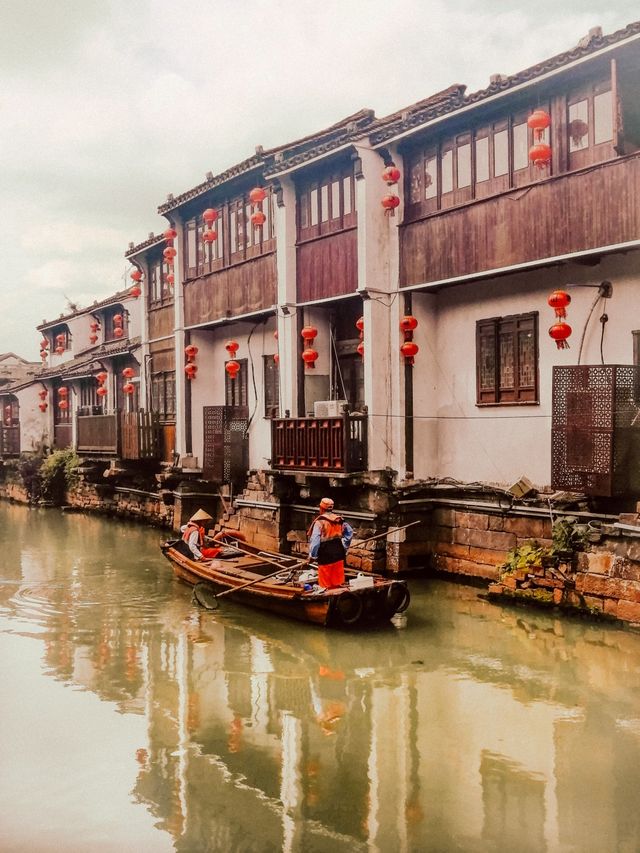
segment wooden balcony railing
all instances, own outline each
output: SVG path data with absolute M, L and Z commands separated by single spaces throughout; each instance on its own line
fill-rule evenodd
M 346 413 L 342 416 L 327 418 L 296 418 L 274 419 L 272 423 L 272 441 L 271 464 L 274 469 L 295 469 L 332 472 L 351 472 L 367 470 L 367 415 L 355 415 Z
M 161 436 L 159 420 L 156 413 L 140 410 L 136 412 L 118 412 L 110 414 L 92 415 L 78 415 L 77 420 L 77 443 L 76 448 L 79 453 L 89 454 L 94 453 L 106 456 L 118 456 L 119 458 L 131 460 L 160 458 L 161 452 Z
M 18 456 L 20 453 L 20 429 L 19 425 L 6 426 L 2 425 L 0 428 L 0 455 L 5 456 Z

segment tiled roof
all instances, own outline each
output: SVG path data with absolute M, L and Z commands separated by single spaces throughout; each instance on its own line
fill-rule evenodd
M 62 315 L 57 319 L 50 321 L 46 321 L 36 327 L 39 332 L 66 322 L 74 317 L 91 314 L 101 308 L 117 303 L 121 302 L 130 297 L 128 288 L 100 301 L 96 301 L 92 305 L 77 309 L 66 315 Z
M 631 24 L 607 36 L 596 35 L 582 39 L 577 46 L 571 49 L 510 76 L 500 77 L 486 88 L 462 97 L 446 98 L 435 104 L 415 104 L 407 108 L 400 113 L 380 120 L 380 124 L 385 125 L 380 129 L 374 129 L 371 135 L 371 140 L 374 145 L 388 140 L 399 134 L 425 123 L 444 114 L 453 113 L 461 107 L 481 102 L 500 92 L 513 88 L 524 83 L 535 82 L 536 78 L 583 58 L 640 33 L 640 21 Z
M 139 253 L 144 250 L 160 244 L 164 243 L 165 239 L 163 235 L 150 234 L 146 240 L 136 245 L 130 244 L 125 254 L 125 258 L 129 258 Z
M 69 361 L 54 367 L 44 368 L 35 376 L 33 380 L 42 380 L 52 378 L 72 378 L 79 375 L 84 375 L 89 369 L 93 370 L 93 363 L 105 359 L 133 351 L 141 345 L 141 337 L 129 339 L 114 341 L 97 346 L 85 351 Z

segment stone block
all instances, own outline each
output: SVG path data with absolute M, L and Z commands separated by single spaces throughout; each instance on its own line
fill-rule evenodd
M 507 552 L 516 546 L 516 537 L 511 533 L 507 533 L 496 531 L 462 528 L 456 528 L 454 531 L 454 542 L 461 544 L 466 544 L 478 548 L 493 550 L 500 550 Z
M 469 545 L 464 545 L 453 543 L 443 543 L 439 542 L 434 545 L 432 550 L 437 553 L 461 559 L 466 559 L 469 557 L 470 549 Z
M 448 508 L 436 508 L 433 513 L 433 522 L 434 526 L 454 527 L 456 523 L 455 518 L 455 510 Z
M 503 591 L 503 587 L 502 583 L 490 583 L 488 589 L 488 594 L 501 594 Z
M 463 548 L 468 547 L 468 558 L 475 562 L 493 566 L 498 566 L 504 563 L 506 556 L 506 552 L 501 550 L 493 550 L 485 548 L 478 548 L 470 546 L 455 546 Z
M 633 581 L 629 581 L 596 574 L 587 573 L 577 575 L 576 580 L 576 590 L 583 593 L 593 595 L 618 599 L 624 599 L 640 603 L 640 584 Z
M 595 552 L 588 552 L 585 554 L 586 558 L 587 567 L 586 571 L 590 573 L 607 575 L 610 572 L 614 559 L 613 555 L 609 553 Z
M 511 575 L 507 575 L 502 578 L 502 583 L 504 587 L 508 589 L 515 590 L 518 584 L 515 576 Z
M 488 515 L 482 513 L 464 512 L 457 511 L 455 515 L 455 521 L 456 527 L 471 528 L 481 530 L 488 530 Z
M 508 533 L 514 533 L 518 538 L 535 539 L 548 538 L 551 534 L 551 529 L 550 522 L 545 519 L 536 518 L 507 516 L 504 520 L 504 531 Z
M 498 531 L 504 531 L 504 525 L 505 517 L 501 515 L 500 516 L 494 515 L 488 516 L 488 529 Z
M 636 601 L 620 600 L 618 602 L 616 614 L 619 619 L 631 622 L 640 622 L 640 602 Z
M 618 605 L 618 600 L 614 599 L 606 598 L 603 601 L 603 611 L 605 614 L 617 617 Z
M 563 602 L 564 594 L 564 590 L 560 588 L 554 588 L 553 591 L 553 600 L 554 604 L 559 605 Z
M 604 609 L 603 599 L 601 598 L 589 595 L 584 595 L 583 598 L 584 605 L 588 607 L 593 610 L 599 611 L 603 611 Z

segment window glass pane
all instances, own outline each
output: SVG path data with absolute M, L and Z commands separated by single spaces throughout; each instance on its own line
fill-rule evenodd
M 214 227 L 217 232 L 217 238 L 212 245 L 213 245 L 216 259 L 221 259 L 223 256 L 223 250 L 224 242 L 223 244 L 224 221 L 224 210 L 220 210 L 218 220 L 214 223 Z
M 485 391 L 494 389 L 495 385 L 495 355 L 494 342 L 493 338 L 483 334 L 480 339 L 480 368 L 479 372 L 480 390 Z
M 583 149 L 588 146 L 588 104 L 587 100 L 583 100 L 569 106 L 569 122 L 568 126 L 569 134 L 569 148 L 570 152 Z
M 478 183 L 489 180 L 489 140 L 487 136 L 476 140 L 475 144 L 476 148 L 476 182 Z
M 329 188 L 327 184 L 323 184 L 321 188 L 321 221 L 324 222 L 328 221 L 329 217 Z
M 231 254 L 235 253 L 237 250 L 237 211 L 233 208 L 230 213 L 230 232 Z
M 529 162 L 528 157 L 528 127 L 526 122 L 513 125 L 513 156 L 514 160 L 513 167 L 514 171 L 522 169 L 527 167 Z
M 331 185 L 331 219 L 337 219 L 340 217 L 340 185 L 339 181 L 333 181 Z
M 242 205 L 237 205 L 237 250 L 242 252 L 245 246 L 246 236 L 245 229 L 246 231 L 246 225 L 244 215 L 244 209 Z
M 424 169 L 424 184 L 425 188 L 424 195 L 425 199 L 435 198 L 437 195 L 438 186 L 437 173 L 437 156 L 430 156 L 425 160 Z
M 343 211 L 344 215 L 350 214 L 352 210 L 351 191 L 351 178 L 347 177 L 343 179 Z
M 501 332 L 499 336 L 499 383 L 500 389 L 513 389 L 515 384 L 514 355 L 514 343 L 513 334 L 510 330 L 505 332 Z
M 457 184 L 458 188 L 462 188 L 470 186 L 471 182 L 471 147 L 469 143 L 465 143 L 457 148 Z
M 268 193 L 262 205 L 262 210 L 265 216 L 265 222 L 262 231 L 262 240 L 264 241 L 270 239 L 271 235 L 272 222 L 271 211 L 272 213 L 271 202 L 271 194 Z
M 308 226 L 309 220 L 308 212 L 309 200 L 309 196 L 308 191 L 300 195 L 299 203 L 300 205 L 300 228 L 305 230 Z
M 520 388 L 527 387 L 534 387 L 535 383 L 535 343 L 533 330 L 530 329 L 526 330 L 520 330 L 518 336 L 518 383 Z
M 441 159 L 442 175 L 442 193 L 444 194 L 453 191 L 453 153 L 451 149 L 443 151 Z
M 494 176 L 497 177 L 508 173 L 508 135 L 506 129 L 494 134 L 493 140 L 494 144 Z
M 312 189 L 310 195 L 310 223 L 312 227 L 318 224 L 318 189 Z
M 195 220 L 192 220 L 187 223 L 187 262 L 186 264 L 187 268 L 195 268 L 197 264 L 196 237 L 196 225 Z
M 197 261 L 196 265 L 197 269 L 201 271 L 204 260 L 205 252 L 205 246 L 202 238 L 204 231 L 204 223 L 201 219 L 197 222 L 196 231 L 196 245 Z
M 253 212 L 251 205 L 247 204 L 244 210 L 244 219 L 246 231 L 246 243 L 247 247 L 251 246 L 253 243 L 258 241 L 258 234 L 256 229 L 251 221 L 251 216 Z
M 594 144 L 598 144 L 612 140 L 613 136 L 612 92 L 610 91 L 599 94 L 594 97 Z
M 411 165 L 409 169 L 409 203 L 414 204 L 420 202 L 422 199 L 422 189 L 421 185 L 422 181 L 422 167 L 423 165 L 422 158 L 418 158 Z

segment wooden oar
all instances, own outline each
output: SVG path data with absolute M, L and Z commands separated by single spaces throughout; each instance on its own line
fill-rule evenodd
M 372 536 L 364 540 L 359 540 L 357 544 L 358 547 L 366 543 L 374 540 L 408 528 L 409 527 L 422 523 L 420 520 L 409 523 L 409 524 L 400 527 L 392 528 L 388 530 Z

